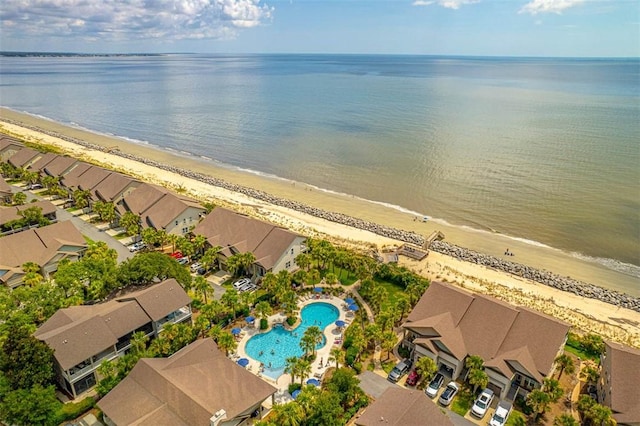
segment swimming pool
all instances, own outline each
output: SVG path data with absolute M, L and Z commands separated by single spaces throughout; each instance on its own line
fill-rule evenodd
M 284 371 L 287 357 L 299 357 L 303 355 L 303 351 L 300 347 L 299 341 L 307 328 L 316 325 L 323 331 L 328 326 L 334 323 L 339 317 L 339 310 L 333 305 L 321 302 L 306 305 L 301 312 L 301 324 L 290 332 L 281 326 L 277 326 L 268 332 L 259 334 L 250 338 L 245 347 L 247 355 L 264 364 L 264 374 L 276 380 Z M 326 343 L 325 338 L 316 348 L 321 349 Z

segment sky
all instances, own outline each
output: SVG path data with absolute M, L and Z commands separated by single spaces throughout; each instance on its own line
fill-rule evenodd
M 640 0 L 3 0 L 0 12 L 0 51 L 19 51 L 97 53 L 155 53 L 178 52 L 203 53 L 341 53 L 505 56 L 640 57 Z

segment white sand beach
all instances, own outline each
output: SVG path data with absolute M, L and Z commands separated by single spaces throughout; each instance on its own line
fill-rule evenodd
M 230 207 L 248 214 L 291 229 L 308 236 L 320 236 L 362 249 L 402 244 L 397 241 L 366 231 L 335 223 L 287 208 L 273 205 L 235 192 L 211 185 L 100 150 L 92 150 L 60 138 L 25 127 L 37 128 L 74 138 L 178 167 L 203 173 L 233 183 L 261 190 L 279 197 L 297 201 L 329 211 L 334 211 L 373 222 L 426 235 L 435 230 L 443 232 L 448 242 L 501 258 L 506 247 L 518 255 L 515 260 L 527 265 L 637 296 L 640 291 L 638 280 L 589 262 L 582 261 L 560 251 L 519 242 L 497 234 L 483 233 L 429 222 L 423 223 L 408 214 L 360 199 L 319 191 L 303 184 L 295 184 L 242 172 L 193 157 L 181 156 L 171 152 L 77 129 L 2 108 L 0 112 L 0 131 L 23 139 L 55 146 L 72 156 L 130 174 L 143 180 L 168 186 L 200 200 Z M 591 299 L 587 299 L 481 266 L 457 260 L 451 257 L 432 252 L 423 262 L 404 261 L 401 262 L 430 278 L 454 283 L 474 291 L 490 294 L 512 303 L 528 306 L 562 319 L 585 331 L 596 332 L 610 339 L 640 347 L 640 313 Z M 24 123 L 24 127 L 6 122 Z

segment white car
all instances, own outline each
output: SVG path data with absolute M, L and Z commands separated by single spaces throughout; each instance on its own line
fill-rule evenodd
M 426 395 L 430 397 L 430 398 L 434 398 L 437 394 L 439 389 L 441 388 L 444 383 L 444 375 L 440 373 L 437 373 L 433 379 L 430 382 L 425 390 Z
M 237 290 L 239 290 L 244 286 L 251 284 L 251 283 L 250 279 L 246 278 L 242 278 L 233 283 L 233 287 Z
M 197 273 L 195 272 L 199 271 L 197 270 L 203 266 L 198 262 L 194 263 L 190 266 L 190 269 L 192 273 Z
M 146 244 L 143 242 L 137 242 L 129 246 L 129 251 L 132 252 L 136 252 L 145 248 L 146 248 Z
M 494 393 L 491 389 L 485 388 L 480 395 L 475 401 L 471 409 L 471 413 L 479 418 L 483 418 L 485 415 L 494 397 Z
M 507 421 L 512 409 L 512 404 L 509 402 L 503 400 L 499 402 L 497 407 L 494 413 L 489 422 L 489 426 L 502 426 L 506 425 Z

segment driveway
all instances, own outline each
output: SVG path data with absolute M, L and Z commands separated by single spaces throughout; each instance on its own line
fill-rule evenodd
M 119 263 L 133 256 L 129 251 L 121 242 L 89 223 L 75 216 L 69 212 L 57 206 L 57 217 L 58 221 L 63 221 L 70 220 L 82 234 L 94 241 L 103 241 L 111 248 L 115 249 L 118 255 L 118 263 Z M 12 186 L 13 192 L 21 191 L 30 195 L 29 199 L 34 198 L 41 200 L 46 200 L 37 194 L 17 186 Z

